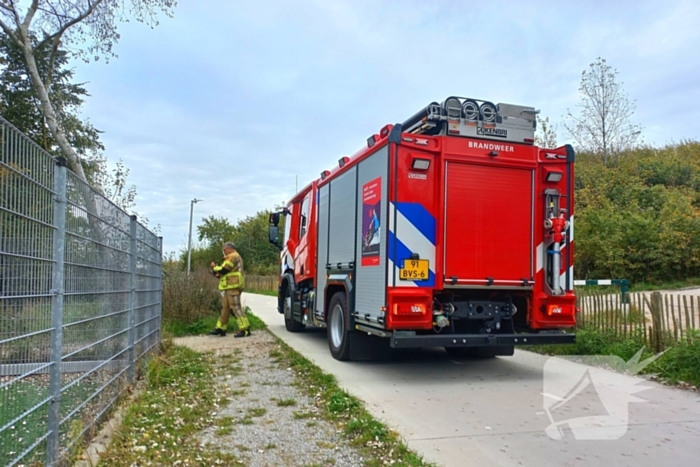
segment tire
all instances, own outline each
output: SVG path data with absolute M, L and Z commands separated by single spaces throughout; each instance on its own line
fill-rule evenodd
M 331 298 L 327 320 L 327 334 L 330 353 L 336 360 L 345 361 L 350 360 L 350 350 L 352 341 L 355 333 L 348 330 L 348 313 L 347 298 L 345 292 L 336 292 Z
M 290 293 L 290 289 L 287 285 L 284 290 L 285 290 L 283 300 L 283 311 L 285 319 L 285 327 L 287 331 L 292 333 L 296 333 L 304 331 L 306 327 L 305 324 L 295 320 L 292 314 L 292 298 Z
M 454 358 L 463 359 L 467 357 L 469 353 L 469 349 L 465 347 L 445 347 L 445 349 L 448 355 Z

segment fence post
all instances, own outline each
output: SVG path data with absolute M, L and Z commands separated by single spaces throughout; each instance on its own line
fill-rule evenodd
M 159 302 L 157 308 L 158 318 L 157 322 L 158 330 L 158 344 L 162 343 L 162 317 L 163 295 L 163 268 L 162 264 L 163 254 L 163 237 L 159 235 L 158 239 L 159 249 L 159 272 L 158 276 Z
M 650 308 L 652 316 L 652 322 L 655 345 L 655 351 L 658 352 L 664 350 L 665 344 L 665 329 L 663 299 L 662 295 L 658 292 L 652 292 L 651 295 Z
M 54 168 L 54 190 L 55 191 L 53 221 L 54 226 L 52 255 L 54 261 L 52 270 L 51 339 L 51 364 L 49 372 L 49 397 L 48 412 L 47 465 L 51 467 L 58 464 L 60 451 L 59 439 L 60 435 L 62 372 L 63 317 L 65 285 L 64 281 L 67 191 L 67 160 L 61 157 L 56 159 L 56 164 Z
M 128 377 L 129 381 L 133 382 L 135 378 L 135 323 L 136 293 L 136 239 L 137 219 L 137 215 L 130 215 L 130 260 L 129 271 L 130 275 L 129 298 L 129 309 L 128 354 L 128 362 L 129 366 Z

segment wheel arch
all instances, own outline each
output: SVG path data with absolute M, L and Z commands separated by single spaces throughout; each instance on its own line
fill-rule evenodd
M 331 274 L 328 279 L 324 296 L 323 318 L 325 323 L 327 321 L 330 303 L 334 295 L 338 292 L 344 292 L 346 296 L 347 309 L 350 319 L 350 324 L 354 324 L 352 317 L 353 306 L 351 293 L 353 289 L 351 278 L 351 274 Z
M 292 270 L 288 269 L 282 276 L 282 277 L 278 294 L 278 311 L 280 314 L 284 314 L 283 306 L 283 302 L 285 295 L 286 290 L 289 288 L 290 290 L 290 296 L 294 296 L 295 289 L 296 287 L 294 275 Z

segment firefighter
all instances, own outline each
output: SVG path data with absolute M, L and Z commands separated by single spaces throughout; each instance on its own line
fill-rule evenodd
M 250 335 L 250 325 L 241 305 L 241 294 L 244 288 L 243 261 L 232 242 L 226 242 L 223 246 L 224 259 L 220 266 L 211 261 L 211 271 L 219 280 L 218 288 L 222 296 L 222 307 L 220 316 L 215 328 L 210 334 L 216 336 L 225 336 L 229 320 L 230 314 L 232 311 L 237 323 L 239 331 L 233 336 L 237 338 L 242 337 L 246 337 Z

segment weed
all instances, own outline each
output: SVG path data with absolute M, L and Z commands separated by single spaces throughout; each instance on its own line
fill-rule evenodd
M 293 406 L 297 403 L 295 399 L 283 399 L 285 400 L 280 400 L 277 402 L 277 406 L 284 407 Z
M 333 413 L 354 411 L 353 410 L 359 408 L 359 401 L 349 395 L 345 392 L 340 390 L 332 392 L 329 398 L 328 405 L 328 410 Z
M 266 414 L 267 410 L 264 408 L 252 408 L 247 410 L 248 413 L 250 417 L 260 417 Z
M 216 424 L 218 427 L 225 428 L 233 426 L 235 418 L 231 417 L 222 417 L 218 419 L 217 418 Z

